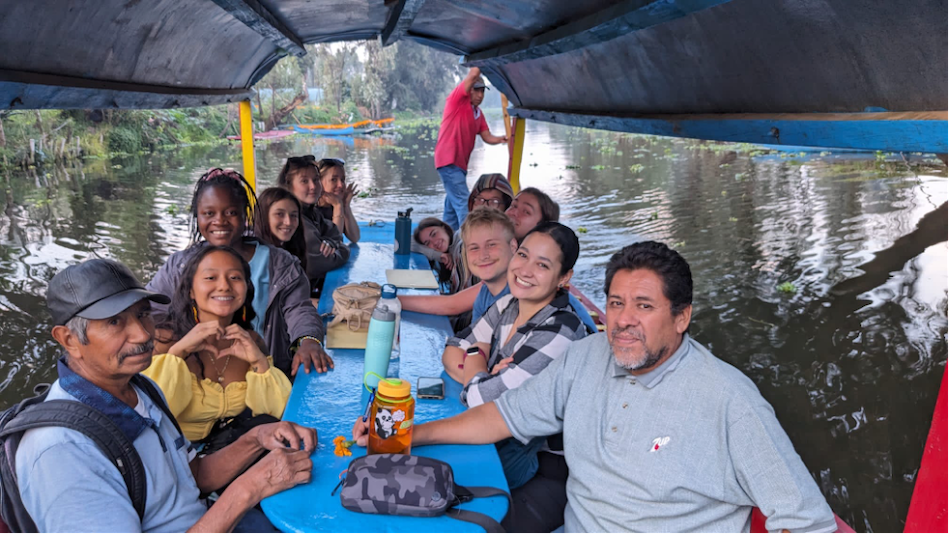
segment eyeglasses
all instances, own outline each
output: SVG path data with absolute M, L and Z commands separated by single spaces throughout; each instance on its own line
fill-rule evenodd
M 473 204 L 477 206 L 490 206 L 496 208 L 500 206 L 504 202 L 500 199 L 491 198 L 493 199 L 488 199 L 480 197 L 475 197 Z

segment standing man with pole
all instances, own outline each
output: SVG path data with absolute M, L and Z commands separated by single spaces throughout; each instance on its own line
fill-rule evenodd
M 475 144 L 475 137 L 480 136 L 484 142 L 493 145 L 507 142 L 507 136 L 495 136 L 491 134 L 483 114 L 478 105 L 483 102 L 486 86 L 478 68 L 471 68 L 466 76 L 447 98 L 434 154 L 435 165 L 446 190 L 443 219 L 454 230 L 458 230 L 468 213 L 468 201 L 469 193 L 466 181 L 467 168 L 470 156 Z

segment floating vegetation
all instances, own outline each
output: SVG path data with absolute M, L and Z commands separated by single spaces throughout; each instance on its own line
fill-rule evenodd
M 602 170 L 606 169 L 606 166 L 601 164 L 596 165 L 590 167 L 593 170 Z
M 741 181 L 747 178 L 748 174 L 744 172 L 739 172 L 741 173 L 736 173 L 734 177 L 736 181 Z
M 777 290 L 783 293 L 790 294 L 794 294 L 798 291 L 796 286 L 790 282 L 785 282 L 777 285 Z
M 737 222 L 738 222 L 738 218 L 734 217 L 729 217 L 729 221 L 734 223 Z
M 173 204 L 168 206 L 165 210 L 166 213 L 174 217 L 178 215 L 179 211 L 178 206 Z
M 570 170 L 574 170 L 581 169 L 581 166 L 579 165 L 570 164 L 566 166 L 565 169 Z
M 678 241 L 673 244 L 673 249 L 678 249 L 686 246 L 686 242 L 684 241 Z
M 650 215 L 649 220 L 652 221 L 658 220 L 659 216 L 658 212 L 656 211 L 655 211 Z
M 588 230 L 586 227 L 578 227 L 577 230 L 578 233 L 585 234 L 589 231 Z
M 630 172 L 635 174 L 640 172 L 644 170 L 644 165 L 640 164 L 634 164 L 629 167 Z

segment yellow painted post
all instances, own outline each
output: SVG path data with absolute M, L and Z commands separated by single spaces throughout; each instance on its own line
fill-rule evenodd
M 253 137 L 252 113 L 250 100 L 244 100 L 239 103 L 240 126 L 242 150 L 243 168 L 243 173 L 244 177 L 256 192 L 256 171 Z
M 514 143 L 509 172 L 509 181 L 514 192 L 516 195 L 520 190 L 520 172 L 524 146 L 525 130 L 526 120 L 518 116 L 515 121 L 515 126 L 513 135 Z

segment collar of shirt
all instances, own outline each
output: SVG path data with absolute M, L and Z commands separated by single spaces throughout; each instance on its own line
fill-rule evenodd
M 99 411 L 115 423 L 132 443 L 149 425 L 148 421 L 139 414 L 132 408 L 112 395 L 71 370 L 63 356 L 58 363 L 58 371 L 60 386 L 69 394 L 81 402 Z
M 684 333 L 680 346 L 666 361 L 656 368 L 644 374 L 633 376 L 639 384 L 651 389 L 661 382 L 664 377 L 675 369 L 689 351 L 690 347 L 690 339 L 689 335 Z M 629 371 L 613 361 L 614 377 L 626 377 L 630 375 Z

